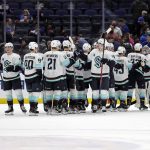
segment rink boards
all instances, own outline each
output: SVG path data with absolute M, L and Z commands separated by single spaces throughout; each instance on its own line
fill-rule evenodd
M 3 86 L 2 81 L 0 76 L 0 104 L 6 104 L 7 103 L 5 93 L 3 90 Z M 24 100 L 25 100 L 25 103 L 29 103 L 28 96 L 28 94 L 26 90 L 26 84 L 25 86 L 24 76 L 21 74 L 22 87 Z M 90 88 L 88 91 L 88 100 L 90 104 L 92 100 L 91 96 L 92 98 L 92 92 Z M 13 92 L 13 96 L 14 100 L 13 98 L 14 104 L 16 104 L 18 103 L 18 101 L 16 97 L 14 90 Z M 38 100 L 39 103 L 43 103 L 42 96 L 43 98 L 43 94 L 41 92 L 40 97 Z
M 0 76 L 0 104 L 6 104 L 7 103 L 6 100 L 5 92 L 3 90 L 3 86 L 2 81 Z M 24 77 L 21 73 L 22 88 L 24 98 L 25 102 L 25 103 L 29 103 L 28 96 L 28 94 L 26 90 L 26 85 L 25 84 Z M 18 102 L 17 98 L 16 97 L 14 90 L 13 93 L 14 103 L 17 104 Z M 39 103 L 43 103 L 42 96 L 43 98 L 43 94 L 41 92 L 40 97 L 38 100 Z M 88 94 L 89 99 L 89 103 L 91 103 L 91 94 L 92 96 L 90 88 Z

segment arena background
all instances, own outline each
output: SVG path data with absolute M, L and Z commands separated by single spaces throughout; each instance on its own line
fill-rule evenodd
M 137 18 L 141 15 L 141 11 L 146 9 L 149 13 L 145 4 L 150 5 L 150 1 L 148 0 L 140 1 L 140 0 L 0 0 L 0 57 L 4 51 L 4 44 L 7 42 L 12 42 L 14 45 L 14 51 L 22 56 L 20 57 L 23 58 L 24 54 L 28 52 L 28 43 L 31 41 L 36 41 L 39 45 L 39 50 L 43 53 L 49 49 L 49 42 L 54 39 L 62 41 L 70 36 L 71 36 L 76 44 L 78 38 L 84 38 L 91 44 L 100 37 L 103 32 L 110 26 L 112 20 L 116 20 L 122 22 L 128 26 L 130 35 L 137 37 L 136 32 Z M 4 92 L 0 88 L 0 103 L 6 103 L 5 98 Z M 27 93 L 24 86 L 24 82 L 23 82 L 25 101 L 28 102 L 27 97 Z M 25 12 L 28 18 L 23 20 L 22 16 Z M 140 3 L 138 7 L 135 2 L 137 1 Z M 89 99 L 91 96 L 91 92 L 89 92 Z M 38 102 L 42 102 L 41 98 Z M 0 82 L 1 86 L 2 88 L 2 82 Z M 17 102 L 15 98 L 15 103 Z

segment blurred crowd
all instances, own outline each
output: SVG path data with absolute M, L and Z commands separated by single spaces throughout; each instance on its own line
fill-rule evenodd
M 132 26 L 127 25 L 130 23 L 130 22 L 122 17 L 117 19 L 112 19 L 112 20 L 109 26 L 113 30 L 107 35 L 106 39 L 107 37 L 108 42 L 112 42 L 114 45 L 116 51 L 118 47 L 118 46 L 122 45 L 126 47 L 127 53 L 131 52 L 135 43 L 140 42 L 143 46 L 147 45 L 146 46 L 150 47 L 150 1 L 148 0 L 134 0 L 131 6 L 131 11 L 133 23 Z M 57 28 L 57 27 L 53 25 L 53 22 L 49 21 L 47 21 L 44 25 L 40 25 L 39 29 L 36 20 L 38 18 L 33 18 L 33 17 L 28 9 L 24 9 L 17 20 L 11 18 L 7 18 L 6 27 L 7 42 L 13 42 L 13 37 L 15 36 L 16 32 L 16 23 L 20 22 L 21 23 L 26 23 L 30 24 L 32 21 L 32 25 L 29 29 L 27 35 L 35 37 L 35 42 L 37 39 L 38 31 L 40 34 L 40 36 L 46 36 L 50 38 L 46 40 L 44 39 L 40 40 L 40 51 L 43 53 L 50 49 L 50 43 L 52 39 L 54 39 Z M 22 56 L 28 52 L 28 44 L 30 41 L 30 39 L 26 39 L 20 36 L 19 41 L 20 45 L 17 48 L 16 52 L 20 54 Z M 62 41 L 68 37 L 68 35 L 65 30 L 65 29 L 62 28 L 59 33 L 62 39 L 58 40 Z M 80 38 L 88 38 L 83 35 L 79 33 L 77 34 L 79 35 L 73 35 L 74 42 L 77 43 Z M 90 44 L 95 43 L 93 42 L 97 39 L 89 38 L 91 39 L 87 39 Z M 1 54 L 3 53 L 2 46 L 3 48 L 3 44 L 4 43 L 0 44 Z M 117 0 L 113 0 L 118 4 L 118 8 L 121 1 Z M 41 12 L 40 14 L 40 18 L 42 21 L 42 17 L 43 15 Z M 100 31 L 99 36 L 101 36 L 101 32 Z M 10 11 L 12 10 L 8 10 L 6 11 Z M 1 11 L 0 14 L 2 13 Z

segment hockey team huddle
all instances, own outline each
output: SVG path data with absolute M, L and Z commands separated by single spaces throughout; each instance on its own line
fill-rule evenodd
M 89 87 L 92 89 L 92 98 L 91 109 L 94 114 L 99 111 L 104 112 L 108 110 L 113 111 L 126 111 L 133 104 L 132 99 L 135 88 L 137 89 L 140 103 L 139 110 L 147 110 L 148 108 L 145 101 L 150 99 L 150 49 L 144 47 L 139 43 L 134 44 L 134 52 L 126 54 L 126 49 L 122 46 L 118 47 L 117 51 L 114 51 L 114 46 L 112 43 L 108 43 L 106 39 L 101 38 L 91 46 L 88 42 L 84 43 L 80 49 L 74 45 L 73 40 L 65 40 L 61 43 L 60 41 L 56 40 L 51 41 L 51 51 L 47 51 L 44 55 L 38 52 L 38 44 L 35 42 L 30 42 L 28 47 L 29 47 L 30 52 L 26 54 L 22 61 L 19 55 L 13 52 L 13 43 L 5 43 L 5 53 L 2 55 L 0 64 L 1 76 L 3 81 L 3 85 L 7 100 L 8 106 L 8 110 L 5 111 L 5 114 L 12 114 L 14 110 L 13 105 L 12 88 L 15 92 L 22 112 L 26 113 L 27 111 L 24 105 L 24 98 L 22 92 L 20 73 L 24 74 L 26 86 L 29 97 L 30 110 L 29 111 L 30 115 L 36 115 L 39 113 L 38 108 L 38 98 L 42 92 L 44 111 L 48 114 L 76 113 L 85 112 L 89 104 L 87 95 Z M 120 101 L 120 105 L 116 104 L 118 99 Z M 109 104 L 105 105 L 109 99 Z

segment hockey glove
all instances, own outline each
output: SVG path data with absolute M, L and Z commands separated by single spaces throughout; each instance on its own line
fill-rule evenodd
M 106 58 L 102 58 L 101 61 L 102 64 L 106 64 L 108 61 L 108 59 Z
M 79 58 L 80 52 L 76 50 L 75 50 L 73 54 L 75 60 L 77 60 Z
M 6 71 L 9 72 L 14 72 L 14 68 L 15 69 L 13 65 L 9 65 L 11 66 L 6 67 Z
M 40 69 L 36 69 L 36 73 L 37 73 L 40 79 L 42 79 L 42 70 Z
M 3 69 L 3 67 L 1 63 L 0 64 L 0 71 L 4 70 Z
M 116 69 L 122 69 L 123 68 L 123 64 L 121 64 L 117 63 L 115 66 Z

